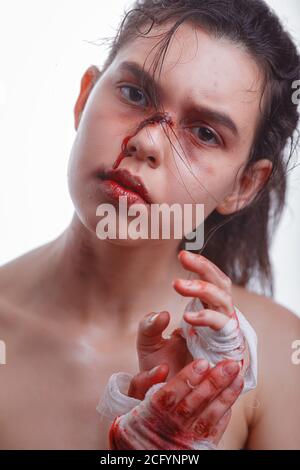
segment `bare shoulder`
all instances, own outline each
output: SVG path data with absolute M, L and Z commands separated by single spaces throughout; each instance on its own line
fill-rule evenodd
M 259 383 L 258 388 L 266 386 L 265 376 L 279 376 L 285 370 L 294 373 L 296 368 L 294 367 L 292 362 L 293 346 L 294 342 L 300 339 L 300 320 L 295 313 L 266 296 L 252 292 L 240 287 L 235 286 L 233 295 L 234 303 L 240 310 L 251 324 L 255 330 L 258 338 L 258 353 L 259 371 L 264 374 Z
M 3 294 L 7 288 L 8 290 L 13 284 L 16 288 L 16 281 L 24 283 L 26 280 L 26 274 L 29 275 L 37 268 L 42 256 L 46 254 L 47 248 L 51 245 L 48 243 L 33 249 L 11 260 L 0 266 L 0 292 Z
M 24 254 L 9 261 L 0 267 L 0 338 L 15 344 L 21 340 L 28 333 L 28 329 L 32 323 L 28 321 L 32 313 L 36 311 L 35 305 L 38 301 L 40 290 L 41 281 L 41 274 L 43 267 L 47 264 L 47 260 L 51 254 L 51 242 L 28 251 Z
M 252 292 L 240 287 L 233 286 L 233 303 L 238 307 L 256 331 L 258 339 L 258 385 L 255 391 L 256 401 L 251 424 L 251 432 L 249 436 L 247 447 L 253 449 L 294 449 L 300 447 L 300 439 L 297 431 L 300 420 L 300 408 L 298 404 L 298 399 L 300 391 L 300 366 L 293 361 L 295 343 L 300 340 L 300 320 L 295 313 L 266 296 Z
M 24 305 L 27 295 L 31 295 L 32 290 L 42 268 L 45 263 L 51 254 L 51 247 L 53 242 L 49 242 L 49 243 L 39 246 L 11 260 L 0 266 L 0 315 L 1 313 L 1 304 L 3 308 L 7 304 L 17 305 L 19 304 Z
M 282 305 L 276 302 L 271 298 L 264 295 L 253 292 L 239 286 L 233 286 L 233 296 L 234 304 L 239 308 L 255 329 L 259 337 L 263 335 L 263 344 L 266 345 L 269 343 L 274 344 L 275 339 L 292 338 L 298 335 L 299 337 L 300 327 L 300 320 L 295 313 Z M 277 345 L 277 348 L 285 347 L 282 343 Z

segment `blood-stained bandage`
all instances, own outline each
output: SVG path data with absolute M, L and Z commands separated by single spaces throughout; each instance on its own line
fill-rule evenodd
M 257 336 L 251 325 L 236 306 L 235 311 L 233 315 L 223 328 L 217 331 L 214 330 L 209 327 L 196 327 L 191 325 L 182 318 L 181 325 L 182 336 L 186 339 L 188 349 L 194 359 L 206 359 L 213 367 L 222 360 L 231 359 L 239 362 L 243 367 L 245 359 L 245 353 L 248 352 L 247 364 L 245 364 L 243 393 L 255 388 L 257 384 Z M 194 312 L 204 309 L 202 302 L 198 298 L 194 298 L 185 306 L 185 311 Z
M 127 395 L 130 383 L 133 377 L 133 375 L 126 373 L 120 372 L 112 374 L 104 390 L 104 393 L 97 407 L 97 411 L 99 412 L 102 417 L 104 417 L 111 422 L 118 416 L 123 415 L 132 410 L 136 406 L 140 404 L 141 400 L 131 397 Z
M 112 449 L 183 449 L 208 450 L 217 448 L 211 442 L 203 440 L 197 440 L 195 436 L 183 436 L 179 433 L 173 433 L 163 426 L 163 412 L 161 416 L 157 410 L 153 410 L 150 398 L 154 392 L 160 388 L 165 383 L 155 384 L 149 389 L 143 401 L 127 396 L 128 390 L 133 375 L 120 372 L 112 375 L 105 388 L 104 393 L 97 407 L 97 411 L 104 417 L 112 423 L 110 431 L 110 444 Z M 193 326 L 182 319 L 180 327 L 180 332 L 186 341 L 187 347 L 194 359 L 205 359 L 213 366 L 224 359 L 230 359 L 240 362 L 241 368 L 243 365 L 244 382 L 243 393 L 255 388 L 257 383 L 257 336 L 253 328 L 236 306 L 234 313 L 222 329 L 216 331 L 208 327 Z M 185 312 L 199 311 L 204 308 L 201 300 L 197 298 L 191 300 L 185 308 Z M 159 436 L 155 435 L 155 430 L 163 430 L 163 435 L 159 431 Z M 245 354 L 247 350 L 248 356 L 245 363 Z
M 150 397 L 167 382 L 156 384 L 149 388 L 143 401 L 126 395 L 133 376 L 125 373 L 119 372 L 111 376 L 105 389 L 104 394 L 99 403 L 97 409 L 101 416 L 111 423 L 109 434 L 109 444 L 110 450 L 141 449 L 139 450 L 167 449 L 216 450 L 217 448 L 212 442 L 202 439 L 197 441 L 196 436 L 184 434 L 180 432 L 174 432 L 174 426 L 170 429 L 166 426 L 163 410 L 158 410 L 152 406 Z
M 163 406 L 157 406 L 151 399 L 152 395 L 165 384 L 154 384 L 148 391 L 143 401 L 142 401 L 129 412 L 121 416 L 117 416 L 114 420 L 110 428 L 109 435 L 109 445 L 111 450 L 126 450 L 130 449 L 141 450 L 183 450 L 217 450 L 216 446 L 211 442 L 205 439 L 201 439 L 197 438 L 197 433 L 192 431 L 186 432 L 179 428 L 175 421 L 167 423 L 166 420 Z

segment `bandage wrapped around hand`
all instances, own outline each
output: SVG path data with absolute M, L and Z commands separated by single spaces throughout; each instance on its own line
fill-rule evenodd
M 143 401 L 135 400 L 140 403 L 125 414 L 115 418 L 110 429 L 109 436 L 110 450 L 126 450 L 130 449 L 141 450 L 184 450 L 205 450 L 216 449 L 216 446 L 209 441 L 203 440 L 197 440 L 197 436 L 184 432 L 176 427 L 172 421 L 167 421 L 165 416 L 164 409 L 155 405 L 151 400 L 152 395 L 165 383 L 160 383 L 152 386 L 148 391 Z M 115 377 L 112 382 L 118 381 L 118 374 L 114 374 Z
M 229 320 L 224 327 L 217 331 L 214 330 L 209 327 L 198 327 L 192 326 L 182 319 L 181 324 L 181 328 L 182 336 L 186 339 L 187 347 L 194 359 L 202 358 L 207 360 L 213 367 L 222 360 L 226 359 L 231 359 L 241 363 L 241 367 L 244 364 L 246 349 L 249 353 L 248 363 L 245 368 L 244 375 L 244 387 L 242 393 L 245 393 L 250 390 L 255 388 L 257 384 L 257 336 L 251 325 L 237 307 L 235 307 L 235 314 Z M 194 298 L 185 306 L 185 311 L 199 311 L 204 308 L 202 303 L 199 298 Z
M 216 449 L 214 445 L 208 441 L 186 441 L 183 435 L 178 442 L 178 436 L 168 434 L 164 437 L 155 435 L 155 430 L 160 428 L 151 426 L 154 418 L 158 422 L 164 417 L 156 416 L 156 411 L 151 419 L 153 411 L 151 407 L 150 397 L 158 388 L 164 385 L 164 383 L 153 385 L 148 391 L 143 401 L 127 396 L 129 386 L 133 376 L 125 373 L 120 372 L 111 376 L 105 389 L 104 394 L 97 407 L 97 411 L 113 423 L 110 432 L 110 442 L 111 448 L 126 449 L 134 448 L 151 449 L 152 444 L 154 449 Z M 249 351 L 249 363 L 245 371 L 243 393 L 256 387 L 257 379 L 257 337 L 255 331 L 239 310 L 235 306 L 235 316 L 229 319 L 222 329 L 215 331 L 208 327 L 193 327 L 182 319 L 181 326 L 181 332 L 187 343 L 187 347 L 194 359 L 201 358 L 206 359 L 213 367 L 222 360 L 229 358 L 243 363 L 246 343 Z M 185 311 L 198 311 L 204 307 L 198 297 L 187 304 Z M 132 447 L 132 436 L 135 436 L 135 445 L 141 445 L 145 447 Z M 157 447 L 158 443 L 167 447 Z M 118 436 L 117 442 L 113 436 Z M 169 447 L 173 445 L 182 447 Z

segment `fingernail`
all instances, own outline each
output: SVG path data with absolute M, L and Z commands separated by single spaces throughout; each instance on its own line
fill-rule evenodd
M 198 312 L 185 312 L 185 315 L 191 318 L 198 318 L 199 314 Z
M 179 280 L 181 284 L 185 287 L 193 287 L 194 285 L 193 281 L 181 279 Z
M 226 375 L 231 376 L 235 375 L 239 369 L 239 365 L 235 362 L 232 362 L 228 363 L 223 366 L 223 370 Z
M 185 312 L 185 316 L 186 315 L 189 317 L 194 319 L 195 318 L 199 318 L 205 316 L 206 312 L 203 310 L 201 310 L 197 312 Z
M 156 319 L 159 315 L 161 313 L 153 313 L 153 314 L 149 316 L 147 322 L 148 320 L 148 323 L 152 324 Z
M 202 373 L 206 370 L 207 370 L 208 366 L 208 362 L 206 360 L 200 359 L 195 363 L 193 367 L 196 372 L 201 374 Z
M 160 367 L 160 365 L 157 366 L 153 368 L 148 372 L 148 376 L 152 377 L 153 376 L 154 376 L 159 369 Z

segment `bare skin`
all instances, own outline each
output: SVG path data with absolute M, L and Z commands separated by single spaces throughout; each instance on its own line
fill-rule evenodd
M 177 241 L 137 240 L 99 241 L 95 235 L 97 205 L 107 200 L 99 188 L 99 167 L 111 168 L 119 154 L 122 141 L 153 109 L 128 102 L 125 84 L 138 85 L 129 73 L 122 74 L 119 68 L 121 61 L 130 60 L 142 65 L 156 39 L 138 39 L 122 49 L 116 60 L 99 80 L 99 70 L 94 66 L 89 68 L 83 77 L 74 115 L 77 134 L 72 151 L 68 175 L 71 195 L 75 208 L 74 216 L 69 226 L 57 239 L 22 256 L 0 268 L 0 338 L 6 342 L 7 364 L 0 367 L 0 447 L 8 449 L 22 448 L 93 449 L 107 448 L 107 432 L 96 411 L 98 400 L 112 372 L 125 371 L 136 375 L 139 370 L 136 342 L 139 321 L 148 312 L 166 310 L 172 317 L 166 333 L 177 328 L 187 300 L 177 281 L 177 291 L 172 284 L 174 280 L 187 278 L 187 273 L 177 258 Z M 260 98 L 260 74 L 256 64 L 241 50 L 225 41 L 213 39 L 199 31 L 198 51 L 194 50 L 195 32 L 187 27 L 180 31 L 179 41 L 175 41 L 169 51 L 161 84 L 164 91 L 164 105 L 176 123 L 187 157 L 177 160 L 164 134 L 158 124 L 149 130 L 144 128 L 130 141 L 132 156 L 122 160 L 119 165 L 142 178 L 154 202 L 181 203 L 199 202 L 204 203 L 207 217 L 214 209 L 227 215 L 246 205 L 266 181 L 270 172 L 270 160 L 261 158 L 252 169 L 251 177 L 240 172 L 245 165 L 257 123 Z M 256 329 L 259 341 L 259 384 L 256 390 L 240 397 L 232 408 L 232 416 L 219 445 L 225 449 L 298 448 L 299 397 L 300 377 L 299 370 L 291 361 L 291 343 L 300 337 L 299 320 L 290 312 L 266 298 L 233 285 L 231 299 Z M 192 101 L 200 101 L 210 107 L 216 106 L 231 115 L 239 131 L 239 136 L 222 124 L 211 123 L 210 128 L 216 128 L 214 134 L 208 134 L 208 128 L 196 139 L 190 128 L 195 130 L 200 118 L 191 111 Z M 207 186 L 199 185 L 199 177 Z
M 101 393 L 111 373 L 123 370 L 135 374 L 139 369 L 136 351 L 136 332 L 141 314 L 136 315 L 135 321 L 130 322 L 126 328 L 111 317 L 109 321 L 103 309 L 84 317 L 81 309 L 66 308 L 66 303 L 76 299 L 76 290 L 69 294 L 67 284 L 63 292 L 67 295 L 57 295 L 62 279 L 53 279 L 55 246 L 59 243 L 59 238 L 49 244 L 32 251 L 2 267 L 0 273 L 1 306 L 0 311 L 1 338 L 7 343 L 7 364 L 0 367 L 1 378 L 0 397 L 1 434 L 0 443 L 2 449 L 29 448 L 92 449 L 107 448 L 107 432 L 104 428 L 95 409 Z M 241 396 L 232 408 L 232 416 L 220 442 L 221 447 L 227 449 L 239 449 L 243 447 L 253 449 L 299 448 L 299 438 L 297 432 L 299 420 L 298 394 L 299 388 L 299 372 L 297 366 L 291 364 L 291 342 L 300 337 L 299 321 L 292 313 L 263 296 L 257 295 L 237 286 L 233 286 L 233 297 L 235 305 L 244 313 L 257 332 L 259 341 L 258 361 L 259 365 L 259 383 L 257 389 Z M 170 331 L 177 326 L 181 315 L 181 308 L 175 311 L 173 300 L 170 296 L 168 310 L 172 311 Z M 75 282 L 70 276 L 70 284 Z

